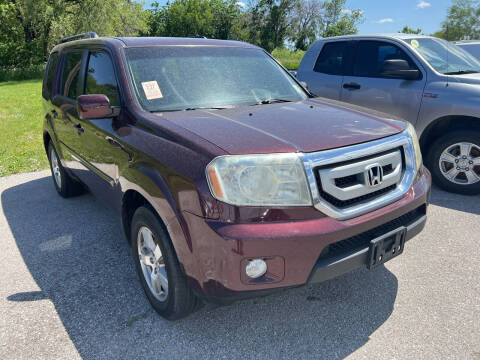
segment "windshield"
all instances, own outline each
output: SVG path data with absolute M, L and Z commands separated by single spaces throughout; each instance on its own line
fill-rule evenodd
M 480 72 L 480 62 L 464 50 L 459 47 L 441 39 L 425 38 L 418 38 L 414 39 L 408 39 L 404 40 L 424 57 L 427 62 L 437 71 L 444 74 L 456 74 Z
M 188 110 L 200 108 L 223 108 L 283 101 L 300 101 L 307 98 L 305 91 L 274 61 L 260 49 L 204 46 L 155 46 L 157 47 L 126 48 L 126 56 L 136 93 L 140 103 L 145 110 L 154 112 L 163 111 Z
M 472 55 L 478 60 L 480 59 L 480 43 L 476 44 L 472 44 L 458 45 L 459 46 L 463 49 L 465 50 Z

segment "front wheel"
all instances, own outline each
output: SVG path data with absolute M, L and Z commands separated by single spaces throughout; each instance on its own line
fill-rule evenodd
M 469 195 L 480 194 L 480 131 L 456 131 L 439 138 L 433 143 L 427 156 L 427 165 L 431 171 L 434 183 L 446 191 Z
M 132 251 L 138 275 L 148 299 L 154 309 L 163 317 L 169 320 L 174 320 L 182 318 L 194 311 L 200 303 L 188 286 L 185 278 L 168 235 L 158 219 L 151 209 L 146 207 L 140 207 L 135 212 L 132 222 L 132 231 L 131 235 Z

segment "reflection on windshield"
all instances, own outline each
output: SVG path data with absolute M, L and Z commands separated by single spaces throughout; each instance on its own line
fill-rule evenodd
M 480 62 L 464 50 L 459 47 L 441 39 L 423 38 L 417 38 L 415 39 L 405 39 L 404 41 L 406 42 L 423 56 L 427 62 L 439 72 L 445 74 L 456 74 L 480 72 Z
M 249 48 L 202 46 L 154 46 L 156 47 L 126 48 L 126 57 L 138 99 L 146 111 L 168 111 L 202 109 L 221 109 L 238 106 L 286 101 L 301 101 L 308 97 L 301 87 L 262 50 Z

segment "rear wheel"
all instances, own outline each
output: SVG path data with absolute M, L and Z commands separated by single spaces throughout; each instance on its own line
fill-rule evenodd
M 61 163 L 56 150 L 51 141 L 48 147 L 48 155 L 54 186 L 57 191 L 62 197 L 66 198 L 78 195 L 84 192 L 84 188 L 79 182 L 74 179 L 66 172 Z
M 432 145 L 427 157 L 427 164 L 432 174 L 434 182 L 442 188 L 448 191 L 463 194 L 472 195 L 480 193 L 480 132 L 476 131 L 457 131 L 446 135 L 436 140 Z
M 182 271 L 169 237 L 157 217 L 149 207 L 139 207 L 133 216 L 131 237 L 132 245 L 132 251 L 138 274 L 146 295 L 153 308 L 163 317 L 169 320 L 175 320 L 185 317 L 194 311 L 201 304 L 188 286 L 186 279 Z

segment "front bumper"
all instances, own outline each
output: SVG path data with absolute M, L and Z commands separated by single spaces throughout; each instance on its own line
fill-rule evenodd
M 405 242 L 411 239 L 423 230 L 427 219 L 425 206 L 422 206 L 404 215 L 405 219 L 410 217 L 411 221 L 394 221 L 383 225 L 378 228 L 370 230 L 358 237 L 359 246 L 354 245 L 337 255 L 328 256 L 320 257 L 313 269 L 308 282 L 313 283 L 325 281 L 360 267 L 368 265 L 369 261 L 369 242 L 377 236 L 386 233 L 391 229 L 395 230 L 399 226 L 406 226 L 406 235 Z M 351 241 L 350 239 L 346 239 L 345 242 Z
M 228 301 L 262 295 L 280 289 L 303 285 L 307 283 L 324 281 L 367 264 L 368 244 L 371 239 L 395 229 L 397 225 L 407 227 L 406 240 L 411 239 L 423 229 L 426 219 L 426 209 L 430 192 L 431 179 L 428 170 L 422 169 L 420 177 L 401 199 L 382 208 L 352 219 L 341 221 L 327 216 L 312 220 L 254 223 L 228 223 L 212 220 L 206 220 L 190 213 L 184 213 L 187 227 L 195 239 L 192 243 L 192 254 L 195 259 L 195 268 L 186 269 L 186 274 L 194 291 L 200 296 L 209 300 Z M 254 281 L 245 277 L 245 267 L 249 260 L 255 258 L 264 258 L 272 271 Z

